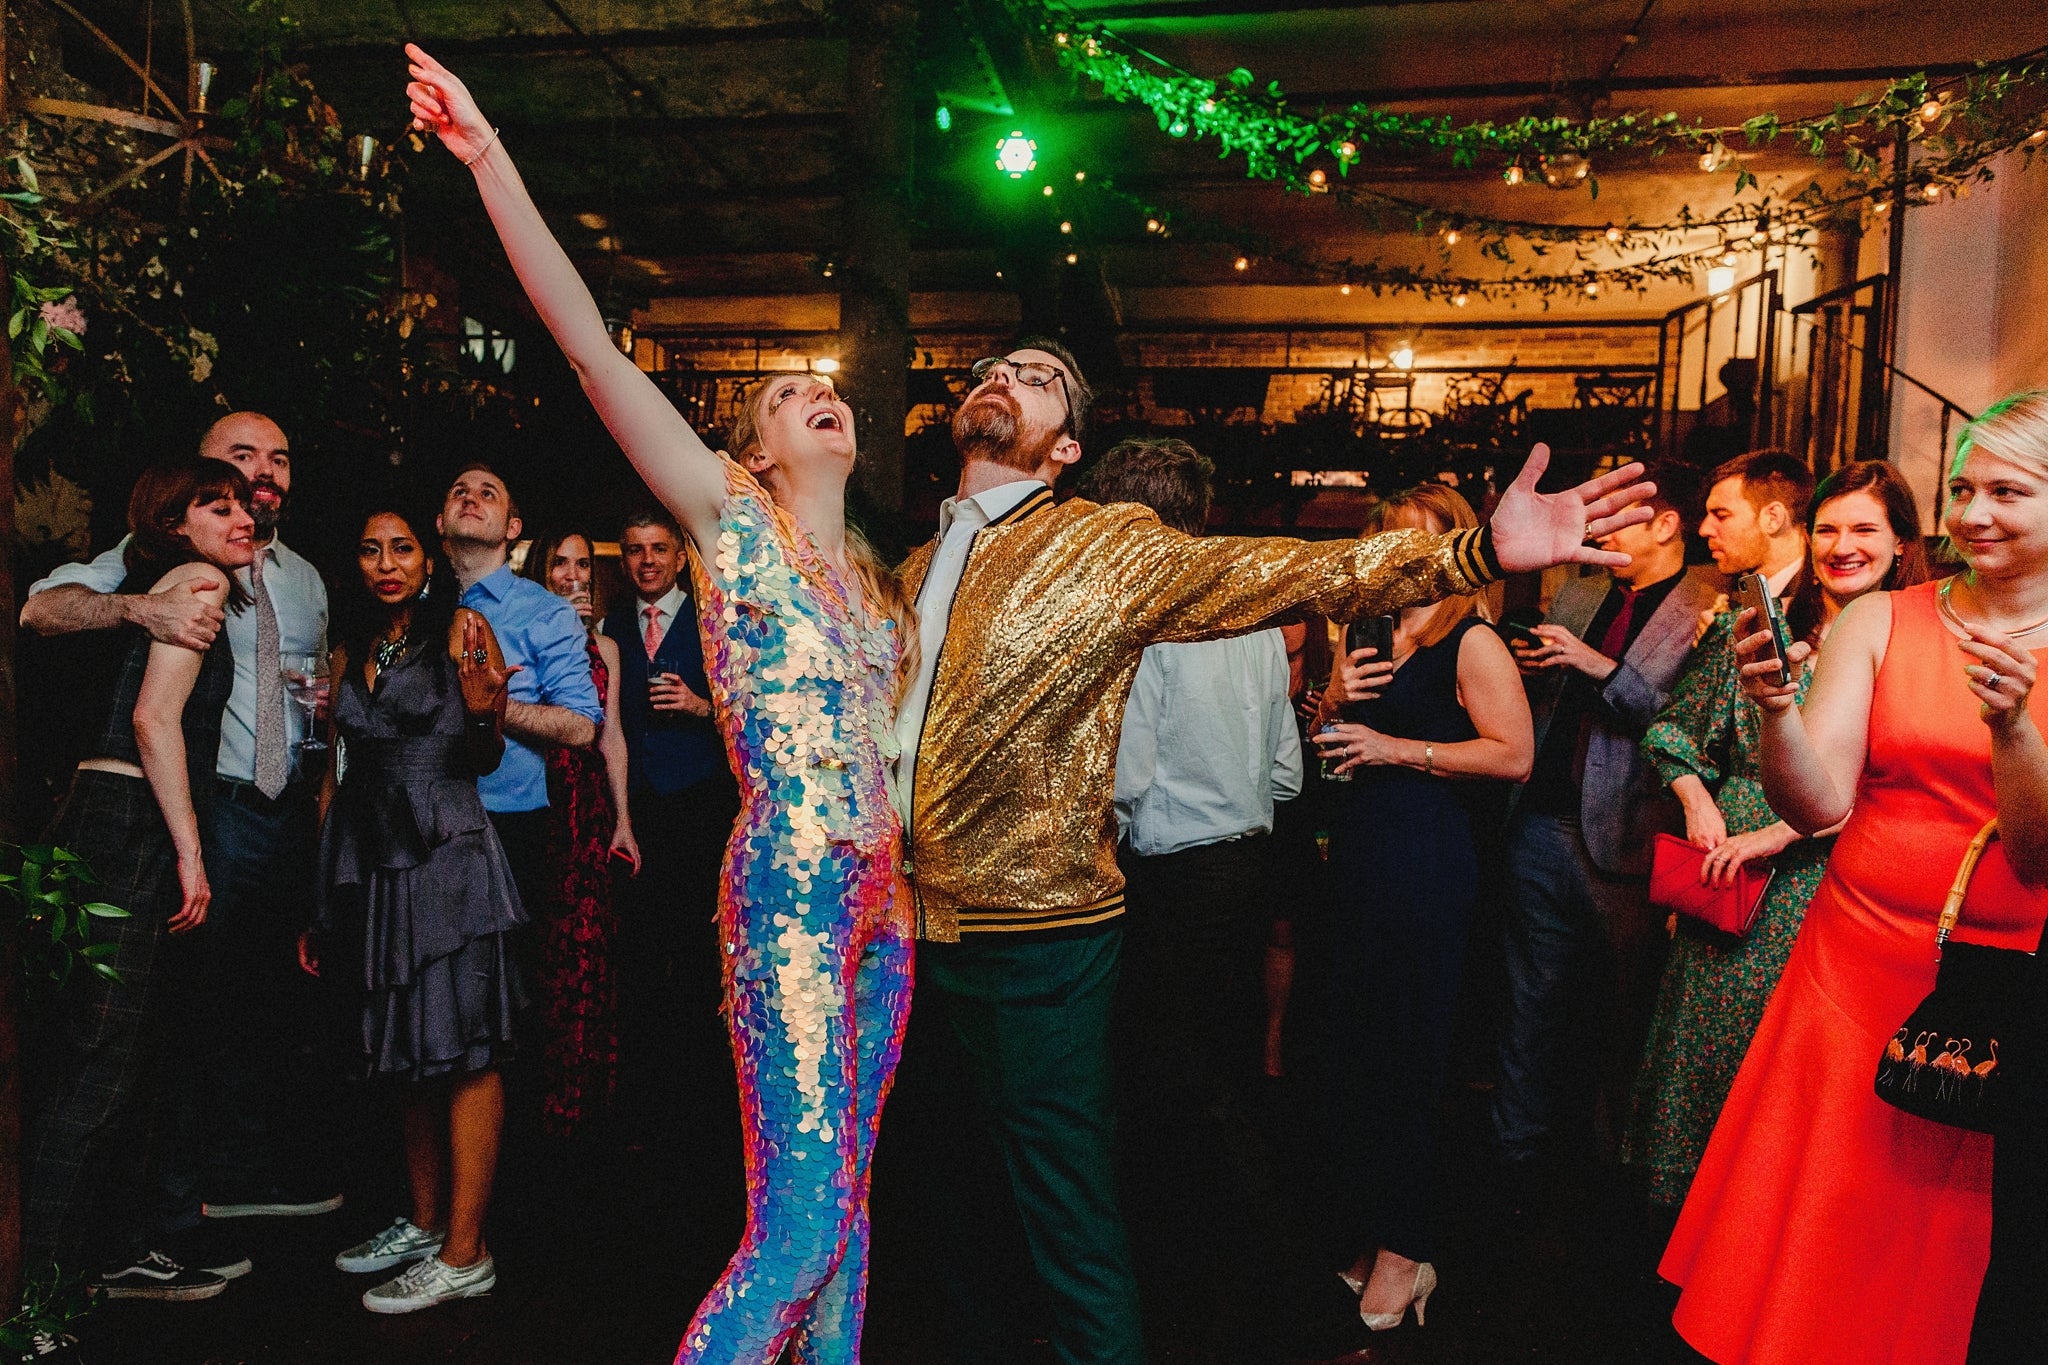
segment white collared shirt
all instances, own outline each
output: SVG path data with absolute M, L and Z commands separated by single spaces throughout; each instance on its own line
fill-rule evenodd
M 917 672 L 899 703 L 895 730 L 900 748 L 896 782 L 892 784 L 906 825 L 911 818 L 911 791 L 917 755 L 941 649 L 945 640 L 951 607 L 962 578 L 973 538 L 980 530 L 1047 486 L 1042 480 L 1026 479 L 1006 483 L 967 498 L 948 498 L 940 507 L 938 544 L 921 587 L 917 603 L 920 654 Z
M 650 603 L 636 596 L 635 628 L 644 652 L 647 633 L 647 609 L 652 606 L 657 614 L 657 647 L 666 637 L 687 600 L 679 581 L 658 599 Z
M 1792 561 L 1775 573 L 1766 578 L 1766 583 L 1773 598 L 1783 598 L 1805 562 L 1804 556 Z
M 264 585 L 278 623 L 280 656 L 304 655 L 327 659 L 328 597 L 318 570 L 274 536 L 265 549 Z M 255 769 L 257 614 L 253 605 L 227 613 L 226 634 L 234 656 L 234 683 L 224 712 L 217 766 L 219 777 L 252 783 Z M 130 540 L 126 537 L 90 562 L 66 564 L 30 587 L 29 596 L 47 589 L 76 585 L 103 594 L 117 592 L 127 575 L 123 557 Z M 297 705 L 285 706 L 287 740 L 294 745 L 303 738 L 303 713 Z M 248 568 L 235 570 L 236 579 L 246 591 L 251 586 Z
M 1298 796 L 1303 778 L 1302 751 L 1291 705 L 1286 647 L 1280 630 L 1270 629 L 1245 636 L 1199 642 L 1158 644 L 1146 647 L 1125 709 L 1116 763 L 1114 802 L 1121 834 L 1137 855 L 1156 856 L 1272 830 L 1275 801 Z

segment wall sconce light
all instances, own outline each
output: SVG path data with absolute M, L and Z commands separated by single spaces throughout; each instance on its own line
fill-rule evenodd
M 195 64 L 193 87 L 194 93 L 194 106 L 192 112 L 196 114 L 203 114 L 209 111 L 210 88 L 217 74 L 217 68 L 212 62 L 200 61 Z

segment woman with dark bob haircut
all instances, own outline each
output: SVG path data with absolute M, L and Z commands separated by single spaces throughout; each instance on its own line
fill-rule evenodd
M 87 919 L 98 953 L 64 985 L 47 1026 L 25 1132 L 25 1243 L 30 1263 L 92 1271 L 92 1286 L 110 1298 L 200 1299 L 221 1293 L 223 1276 L 180 1266 L 153 1241 L 162 1233 L 139 1218 L 149 1154 L 149 1077 L 165 1033 L 166 970 L 157 961 L 165 936 L 195 930 L 205 921 L 211 895 L 203 856 L 223 712 L 233 681 L 233 658 L 225 631 L 204 652 L 152 639 L 141 626 L 124 626 L 106 657 L 106 674 L 76 693 L 98 709 L 90 755 L 79 765 L 50 837 L 85 860 L 96 877 L 95 899 L 127 913 Z M 231 575 L 252 562 L 256 549 L 248 483 L 230 463 L 194 455 L 156 465 L 141 475 L 130 497 L 124 594 L 190 592 L 213 604 L 238 609 L 248 600 Z

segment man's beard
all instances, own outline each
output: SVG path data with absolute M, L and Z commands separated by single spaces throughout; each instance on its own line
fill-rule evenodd
M 252 489 L 268 489 L 277 496 L 274 507 L 252 496 L 249 509 L 258 536 L 267 537 L 273 533 L 284 518 L 288 503 L 288 494 L 273 481 L 266 477 L 252 481 Z
M 1058 429 L 1045 433 L 1043 439 L 1031 441 L 1023 429 L 1021 411 L 1013 399 L 993 391 L 970 400 L 956 412 L 951 427 L 957 451 L 963 460 L 982 460 L 1027 473 L 1035 472 L 1062 434 Z

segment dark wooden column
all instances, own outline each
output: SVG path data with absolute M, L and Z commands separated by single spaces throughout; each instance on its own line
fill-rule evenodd
M 19 812 L 16 683 L 16 586 L 13 578 L 15 453 L 22 407 L 21 394 L 11 380 L 11 353 L 4 332 L 0 330 L 0 840 L 17 841 Z M 22 1287 L 21 1112 L 23 1097 L 20 1056 L 21 969 L 13 933 L 0 948 L 0 1305 L 0 1316 L 11 1315 L 20 1304 Z M 8 55 L 5 24 L 0 22 L 0 126 L 8 120 Z M 0 278 L 7 277 L 6 262 L 0 260 Z M 0 908 L 11 919 L 17 908 Z
M 866 488 L 881 505 L 900 510 L 904 501 L 904 427 L 908 409 L 907 378 L 913 347 L 909 318 L 910 258 L 915 130 L 914 84 L 917 11 L 915 0 L 849 0 L 840 11 L 848 37 L 848 101 L 841 169 L 845 185 L 842 236 L 840 342 L 844 382 L 854 406 Z
M 1865 381 L 1875 383 L 1875 396 L 1865 402 L 1869 425 L 1860 458 L 1889 458 L 1892 431 L 1898 320 L 1903 286 L 1904 233 L 1909 196 L 1910 151 L 1907 124 L 1897 124 L 1893 158 L 1893 190 L 1887 228 L 1887 264 L 1878 335 L 1871 349 L 1874 374 Z

